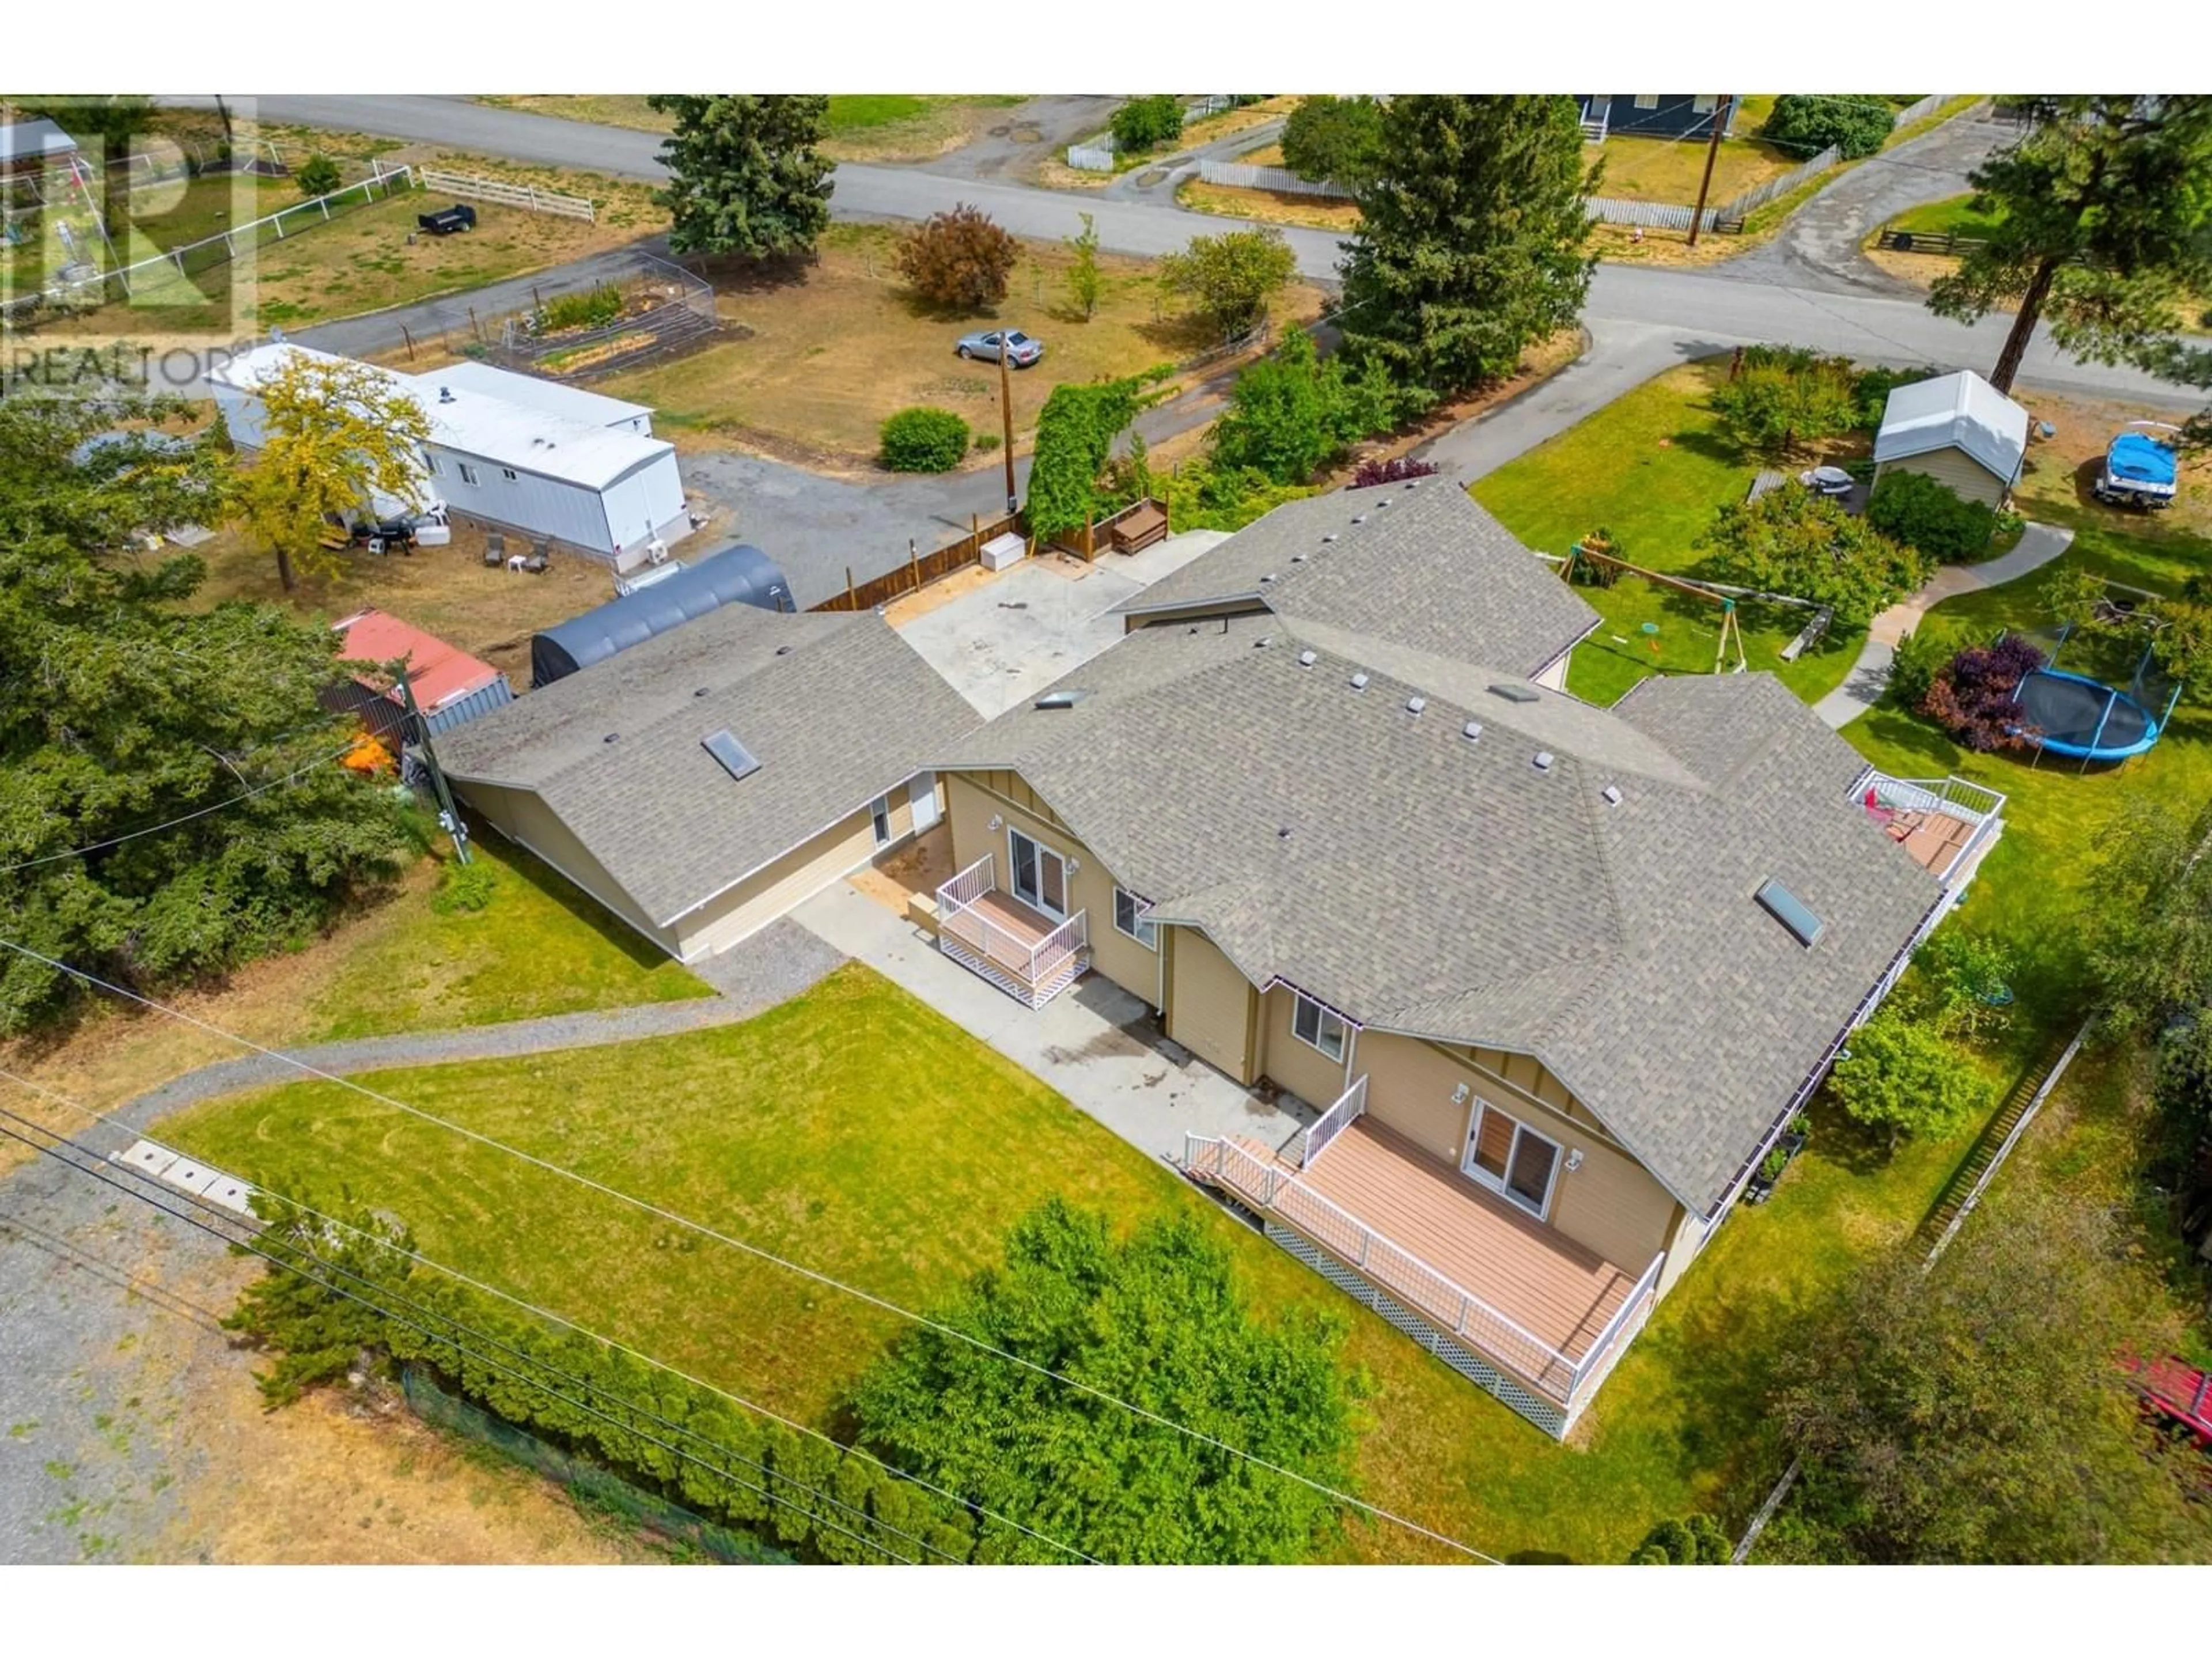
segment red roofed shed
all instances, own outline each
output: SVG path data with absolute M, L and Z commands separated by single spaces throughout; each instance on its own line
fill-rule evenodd
M 342 657 L 355 661 L 404 661 L 415 701 L 432 733 L 449 729 L 513 701 L 513 692 L 503 674 L 489 665 L 396 617 L 371 608 L 332 625 L 342 637 Z M 398 703 L 400 698 L 391 684 L 378 678 L 356 677 L 357 684 Z

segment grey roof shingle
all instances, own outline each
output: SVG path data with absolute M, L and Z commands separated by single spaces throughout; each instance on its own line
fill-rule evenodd
M 1126 614 L 1254 601 L 1285 617 L 1322 622 L 1402 647 L 1532 675 L 1562 654 L 1595 625 L 1597 613 L 1462 489 L 1432 481 L 1318 495 L 1283 505 L 1117 608 Z
M 1784 687 L 1765 674 L 1655 680 L 1608 711 L 1472 663 L 1394 639 L 1308 616 L 1293 612 L 1153 623 L 1063 679 L 1092 694 L 1066 710 L 1017 707 L 938 757 L 951 766 L 1015 769 L 1123 884 L 1151 901 L 1159 921 L 1200 926 L 1255 984 L 1285 980 L 1370 1026 L 1534 1054 L 1687 1206 L 1709 1207 L 1936 900 L 1938 884 L 1888 841 L 1849 798 L 1863 763 Z M 1783 878 L 1826 924 L 1815 945 L 1802 947 L 1751 896 L 1767 878 Z
M 976 726 L 972 708 L 880 618 L 871 614 L 782 615 L 732 604 L 546 687 L 438 738 L 439 758 L 465 798 L 470 780 L 518 787 L 538 795 L 647 915 L 663 926 L 928 765 L 930 757 Z M 761 762 L 758 772 L 735 781 L 702 745 L 702 738 L 726 728 Z

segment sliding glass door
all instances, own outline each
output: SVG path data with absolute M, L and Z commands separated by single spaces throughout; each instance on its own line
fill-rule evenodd
M 1559 1153 L 1558 1144 L 1486 1103 L 1477 1101 L 1462 1169 L 1473 1179 L 1542 1218 L 1547 1214 Z
M 1066 919 L 1067 881 L 1066 862 L 1060 855 L 1021 832 L 1009 829 L 1009 861 L 1012 872 L 1012 890 L 1016 897 L 1055 920 Z

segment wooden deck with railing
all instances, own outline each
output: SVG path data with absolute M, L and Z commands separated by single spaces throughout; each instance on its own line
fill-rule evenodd
M 1857 787 L 1862 806 L 1913 860 L 1948 885 L 1965 879 L 2002 830 L 2002 811 L 2008 798 L 2002 793 L 1954 776 L 1938 779 L 1900 779 L 1869 769 Z
M 1299 1170 L 1257 1143 L 1190 1136 L 1185 1157 L 1190 1173 L 1227 1191 L 1262 1215 L 1279 1220 L 1438 1330 L 1509 1372 L 1562 1411 L 1565 1422 L 1585 1403 L 1651 1303 L 1663 1256 L 1656 1256 L 1640 1276 L 1587 1249 L 1503 1200 L 1492 1196 L 1371 1116 L 1356 1115 Z
M 1040 1007 L 1074 981 L 1090 964 L 1085 911 L 1057 921 L 996 887 L 994 860 L 988 854 L 938 889 L 938 939 L 941 951 L 1033 1008 Z

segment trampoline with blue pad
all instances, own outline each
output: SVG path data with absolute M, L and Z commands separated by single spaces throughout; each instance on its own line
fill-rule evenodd
M 2061 629 L 2049 662 L 2023 677 L 2014 694 L 2023 733 L 2038 747 L 2039 753 L 2088 763 L 2120 763 L 2148 751 L 2159 740 L 2179 696 L 2180 687 L 2156 671 L 2151 649 L 2146 645 L 2124 687 L 2058 666 L 2058 656 L 2074 629 Z

